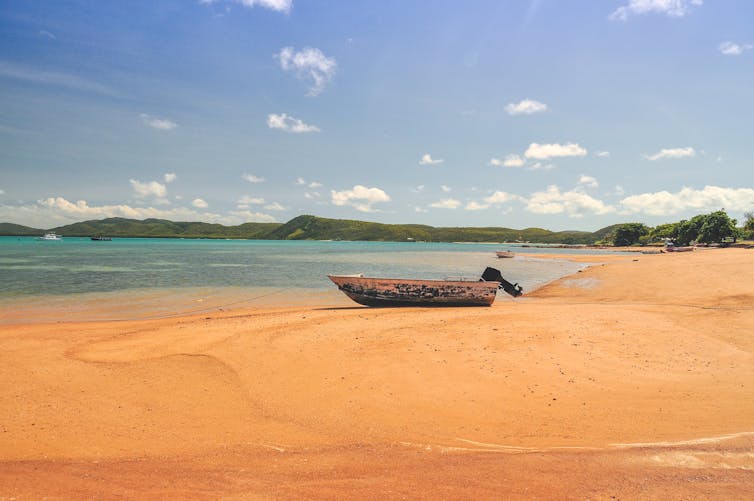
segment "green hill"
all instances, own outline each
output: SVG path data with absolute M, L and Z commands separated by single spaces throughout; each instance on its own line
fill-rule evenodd
M 330 219 L 303 214 L 285 223 L 246 223 L 236 226 L 196 222 L 177 222 L 160 219 L 137 220 L 124 218 L 111 218 L 81 222 L 49 229 L 64 236 L 74 236 L 85 237 L 99 235 L 114 237 L 212 238 L 290 240 L 414 241 L 455 242 L 515 242 L 578 244 L 591 244 L 613 231 L 614 225 L 593 233 L 576 231 L 554 232 L 539 228 L 514 229 L 495 227 L 456 227 L 438 228 L 424 225 L 408 224 L 386 224 L 353 220 Z M 45 231 L 9 223 L 0 223 L 0 235 L 40 235 Z

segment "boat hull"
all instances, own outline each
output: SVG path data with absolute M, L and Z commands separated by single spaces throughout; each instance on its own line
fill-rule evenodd
M 498 258 L 512 258 L 514 257 L 514 253 L 510 251 L 496 251 L 496 254 Z
M 377 307 L 410 306 L 489 306 L 494 302 L 499 283 L 494 282 L 394 279 L 360 277 L 346 276 L 332 276 L 328 277 L 352 300 L 363 305 Z

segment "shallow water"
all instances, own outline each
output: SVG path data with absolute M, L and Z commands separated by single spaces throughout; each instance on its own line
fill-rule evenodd
M 343 301 L 326 275 L 363 273 L 368 276 L 413 278 L 478 278 L 486 266 L 498 267 L 509 281 L 520 283 L 527 292 L 555 279 L 575 272 L 585 265 L 561 260 L 546 260 L 527 258 L 530 253 L 587 253 L 591 251 L 515 247 L 510 245 L 406 242 L 342 242 L 174 239 L 114 239 L 110 241 L 92 241 L 87 238 L 65 238 L 61 241 L 41 241 L 28 237 L 0 237 L 0 321 L 59 319 L 140 318 L 209 309 L 237 304 L 287 305 L 292 303 L 323 304 Z M 493 252 L 504 248 L 514 250 L 516 259 L 498 259 Z

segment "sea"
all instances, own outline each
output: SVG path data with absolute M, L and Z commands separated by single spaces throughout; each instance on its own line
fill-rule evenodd
M 89 238 L 66 237 L 59 241 L 41 241 L 34 237 L 0 237 L 0 322 L 119 320 L 158 318 L 240 307 L 298 305 L 353 305 L 327 278 L 328 274 L 363 274 L 367 276 L 410 278 L 478 278 L 487 266 L 499 268 L 506 279 L 520 284 L 526 293 L 556 279 L 576 272 L 587 265 L 570 261 L 533 258 L 531 254 L 590 254 L 594 250 L 530 247 L 518 245 L 466 243 L 317 241 L 216 240 L 208 239 L 114 238 L 110 241 L 94 241 Z M 494 252 L 498 250 L 512 250 L 517 256 L 511 259 L 498 259 Z

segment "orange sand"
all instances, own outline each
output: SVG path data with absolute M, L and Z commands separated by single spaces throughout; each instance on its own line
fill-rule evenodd
M 754 496 L 754 252 L 742 249 L 713 249 L 680 254 L 587 256 L 583 260 L 602 263 L 516 300 L 501 294 L 492 308 L 404 309 L 368 309 L 342 300 L 331 307 L 309 306 L 222 311 L 176 319 L 118 322 L 65 322 L 0 326 L 0 498 L 314 498 L 637 498 L 750 498 Z

